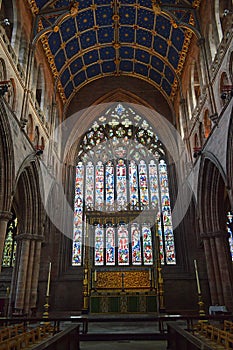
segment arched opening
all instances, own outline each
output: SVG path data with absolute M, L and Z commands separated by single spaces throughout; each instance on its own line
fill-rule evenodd
M 231 87 L 230 82 L 229 80 L 226 72 L 223 72 L 221 76 L 220 83 L 220 91 L 221 103 L 223 107 L 230 99 L 231 97 Z
M 38 73 L 36 81 L 36 100 L 38 105 L 41 110 L 43 110 L 44 104 L 45 85 L 44 78 L 44 74 L 41 64 L 38 69 Z
M 212 125 L 211 121 L 209 117 L 209 112 L 207 109 L 204 114 L 204 135 L 206 139 L 208 138 L 211 131 Z
M 38 149 L 40 136 L 39 129 L 38 125 L 37 127 L 36 125 L 34 133 L 34 138 L 33 143 L 35 148 Z
M 27 124 L 27 134 L 30 140 L 31 141 L 35 140 L 33 139 L 34 133 L 34 126 L 33 119 L 31 114 L 29 114 Z

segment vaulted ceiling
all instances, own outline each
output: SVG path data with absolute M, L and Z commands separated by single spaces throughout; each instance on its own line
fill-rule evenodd
M 93 80 L 108 76 L 133 76 L 146 81 L 154 86 L 169 100 L 173 99 L 179 86 L 179 80 L 188 50 L 193 32 L 198 30 L 197 11 L 201 0 L 78 0 L 28 0 L 32 11 L 35 16 L 34 41 L 41 40 L 55 79 L 55 86 L 59 91 L 64 103 L 69 102 L 77 91 Z

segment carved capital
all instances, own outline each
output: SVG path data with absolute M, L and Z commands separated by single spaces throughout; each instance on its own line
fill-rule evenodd
M 0 220 L 4 221 L 8 221 L 12 218 L 13 214 L 11 212 L 5 211 L 1 211 L 0 214 Z

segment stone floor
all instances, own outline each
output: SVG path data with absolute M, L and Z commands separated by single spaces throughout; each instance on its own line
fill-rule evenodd
M 110 350 L 108 349 L 115 350 L 166 350 L 167 348 L 167 342 L 165 341 L 154 341 L 124 340 L 120 340 L 118 341 L 87 341 L 83 342 L 83 340 L 80 344 L 80 350 Z

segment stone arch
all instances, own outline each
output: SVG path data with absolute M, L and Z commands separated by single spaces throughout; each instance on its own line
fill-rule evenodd
M 200 235 L 204 245 L 207 267 L 209 285 L 210 287 L 211 299 L 212 305 L 217 304 L 226 305 L 227 309 L 232 310 L 233 306 L 232 298 L 233 294 L 232 283 L 233 276 L 232 275 L 230 247 L 229 248 L 228 236 L 226 228 L 227 214 L 228 207 L 227 202 L 229 201 L 226 189 L 226 177 L 218 161 L 210 154 L 204 154 L 200 168 L 198 190 L 198 203 L 200 214 Z
M 31 114 L 29 114 L 28 119 L 27 126 L 26 131 L 27 129 L 27 134 L 31 142 L 33 142 L 34 136 L 34 126 L 33 119 Z
M 0 98 L 0 165 L 1 163 L 0 172 L 0 227 L 1 231 L 0 242 L 0 261 L 2 261 L 2 256 L 4 244 L 6 228 L 8 222 L 11 217 L 11 208 L 13 188 L 14 178 L 14 154 L 12 137 L 6 111 L 4 100 Z
M 43 110 L 44 106 L 45 92 L 45 84 L 44 73 L 42 65 L 39 65 L 37 74 L 36 85 L 36 100 L 40 109 Z
M 13 307 L 13 311 L 30 315 L 31 311 L 36 307 L 37 297 L 37 291 L 39 275 L 39 268 L 41 248 L 41 243 L 43 240 L 43 232 L 44 214 L 42 204 L 43 188 L 41 188 L 39 164 L 37 159 L 29 159 L 24 162 L 19 170 L 15 187 L 15 192 L 14 201 L 17 212 L 18 224 L 17 249 L 16 254 L 16 263 L 13 275 L 11 298 L 10 302 Z

